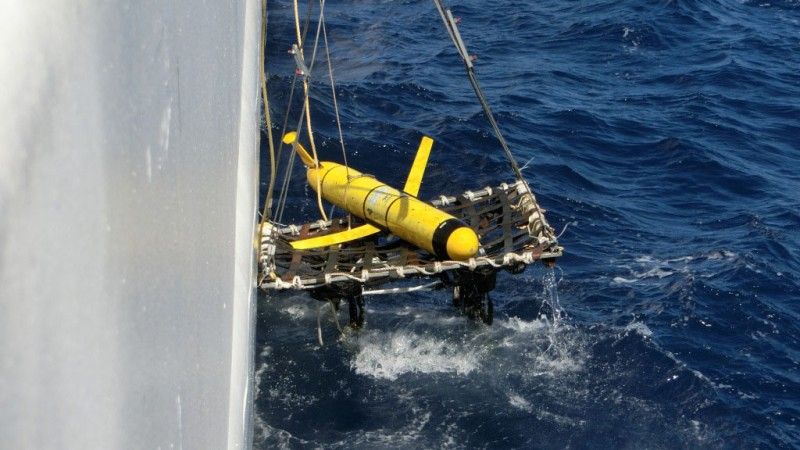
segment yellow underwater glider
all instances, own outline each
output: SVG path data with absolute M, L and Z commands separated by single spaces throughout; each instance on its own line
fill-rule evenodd
M 336 314 L 342 301 L 346 301 L 352 327 L 359 328 L 364 324 L 364 296 L 385 295 L 452 288 L 452 304 L 468 317 L 492 324 L 493 304 L 488 294 L 494 289 L 499 271 L 518 274 L 537 260 L 551 266 L 563 252 L 554 229 L 547 222 L 545 215 L 503 136 L 475 74 L 475 66 L 458 29 L 456 19 L 440 0 L 433 1 L 464 64 L 471 85 L 514 174 L 514 180 L 459 193 L 447 192 L 426 203 L 417 198 L 433 144 L 430 137 L 422 138 L 404 186 L 398 189 L 344 164 L 318 160 L 312 131 L 309 89 L 311 64 L 305 63 L 299 14 L 295 9 L 297 40 L 290 51 L 295 61 L 295 75 L 302 81 L 304 98 L 298 126 L 305 125 L 313 156 L 299 143 L 299 132 L 292 131 L 283 136 L 282 142 L 291 145 L 306 167 L 307 182 L 316 193 L 321 219 L 310 223 L 282 224 L 282 220 L 294 158 L 289 157 L 275 219 L 271 219 L 273 191 L 281 148 L 276 155 L 271 135 L 272 125 L 266 83 L 262 84 L 266 128 L 269 138 L 272 174 L 259 230 L 259 285 L 264 289 L 285 290 L 306 290 L 315 299 L 326 302 Z M 346 155 L 332 66 L 328 57 L 331 94 L 342 153 Z M 347 217 L 328 218 L 323 210 L 322 199 L 349 213 Z M 290 90 L 286 116 L 288 121 L 292 103 Z M 381 239 L 383 233 L 389 233 L 399 239 Z M 322 345 L 321 325 L 318 319 L 318 337 Z
M 363 225 L 343 231 L 322 236 L 293 241 L 290 245 L 298 251 L 331 246 L 367 237 L 386 230 L 405 241 L 430 252 L 443 260 L 466 260 L 476 255 L 480 246 L 478 236 L 473 229 L 457 218 L 416 198 L 434 141 L 426 136 L 422 138 L 410 171 L 402 191 L 388 185 L 375 178 L 343 165 L 328 161 L 316 162 L 299 142 L 295 132 L 289 132 L 283 138 L 283 142 L 292 145 L 307 169 L 307 180 L 310 186 L 329 202 L 366 221 Z

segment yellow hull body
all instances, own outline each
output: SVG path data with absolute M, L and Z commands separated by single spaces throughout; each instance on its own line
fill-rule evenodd
M 318 167 L 309 167 L 307 174 L 308 183 L 315 190 L 319 189 L 323 199 L 371 223 L 389 230 L 394 235 L 434 254 L 441 259 L 464 260 L 471 258 L 478 252 L 479 242 L 477 234 L 457 218 L 384 183 L 370 176 L 337 163 L 322 161 Z

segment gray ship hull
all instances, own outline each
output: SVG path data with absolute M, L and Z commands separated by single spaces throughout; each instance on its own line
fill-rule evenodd
M 254 235 L 258 171 L 258 69 L 261 12 L 259 1 L 195 3 L 180 0 L 131 2 L 109 1 L 6 2 L 0 9 L 0 188 L 0 441 L 5 448 L 235 448 L 249 446 L 254 315 Z

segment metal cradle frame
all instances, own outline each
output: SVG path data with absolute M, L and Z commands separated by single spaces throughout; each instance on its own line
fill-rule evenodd
M 477 232 L 481 239 L 482 247 L 478 255 L 465 261 L 440 261 L 427 252 L 385 233 L 380 235 L 325 248 L 295 251 L 290 244 L 294 240 L 303 239 L 340 231 L 348 226 L 347 218 L 296 225 L 283 226 L 273 223 L 264 223 L 260 247 L 260 287 L 264 289 L 326 290 L 340 288 L 352 291 L 352 286 L 359 286 L 364 294 L 375 294 L 401 292 L 430 288 L 440 281 L 410 287 L 405 282 L 401 288 L 365 290 L 411 278 L 434 278 L 442 280 L 447 272 L 462 270 L 486 273 L 504 268 L 516 272 L 537 261 L 552 262 L 563 253 L 552 228 L 545 222 L 544 213 L 526 183 L 519 181 L 494 188 L 488 187 L 475 191 L 467 191 L 458 196 L 441 196 L 429 203 L 463 220 Z

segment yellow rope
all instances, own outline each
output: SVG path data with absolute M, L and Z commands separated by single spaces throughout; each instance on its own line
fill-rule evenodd
M 276 176 L 276 160 L 272 129 L 271 115 L 270 111 L 265 68 L 266 39 L 267 31 L 267 0 L 262 0 L 262 9 L 261 54 L 259 60 L 261 65 L 260 76 L 261 92 L 263 101 L 265 125 L 267 133 L 270 158 L 270 179 L 263 209 L 261 225 L 270 218 L 273 198 L 272 200 Z
M 263 102 L 265 125 L 267 133 L 268 143 L 270 158 L 270 178 L 267 192 L 257 233 L 257 240 L 256 245 L 260 250 L 263 234 L 264 224 L 269 220 L 271 213 L 273 192 L 276 178 L 276 161 L 269 104 L 269 98 L 267 88 L 265 62 L 267 34 L 267 0 L 262 0 L 261 46 L 259 59 L 260 69 L 260 77 L 261 93 Z M 259 284 L 262 283 L 268 274 L 259 273 Z

